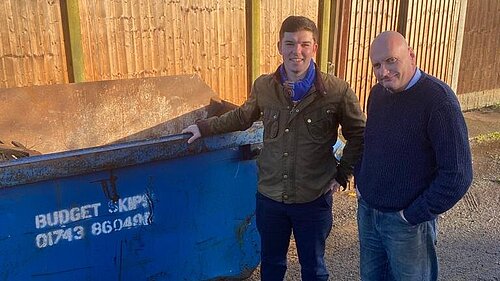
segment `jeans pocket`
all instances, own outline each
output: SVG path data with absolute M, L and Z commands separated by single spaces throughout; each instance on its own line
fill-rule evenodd
M 408 226 L 414 226 L 412 225 L 407 221 L 403 218 L 399 211 L 395 212 L 393 212 L 392 211 L 391 216 L 394 217 L 395 221 L 403 225 Z

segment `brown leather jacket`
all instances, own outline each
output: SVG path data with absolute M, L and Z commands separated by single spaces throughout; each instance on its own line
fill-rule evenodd
M 249 99 L 241 106 L 220 116 L 198 121 L 197 124 L 203 137 L 204 136 L 248 129 L 256 120 L 262 119 L 264 126 L 263 148 L 257 160 L 259 171 L 258 192 L 276 201 L 288 203 L 303 203 L 313 201 L 327 191 L 331 180 L 335 179 L 344 187 L 352 174 L 353 167 L 363 151 L 365 119 L 356 96 L 345 81 L 317 70 L 315 82 L 311 90 L 298 104 L 294 105 L 281 83 L 279 70 L 273 74 L 260 76 L 254 83 Z M 332 146 L 337 141 L 339 124 L 341 125 L 346 144 L 341 161 L 337 163 L 332 152 Z

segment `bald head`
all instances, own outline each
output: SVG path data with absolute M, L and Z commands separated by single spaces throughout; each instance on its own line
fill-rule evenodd
M 408 50 L 408 45 L 404 37 L 400 33 L 393 31 L 386 31 L 379 34 L 373 41 L 371 45 L 370 52 L 370 56 L 380 50 L 378 49 L 395 49 L 393 50 L 399 49 Z
M 385 31 L 378 35 L 373 41 L 370 48 L 370 57 L 375 75 L 380 84 L 392 92 L 396 93 L 404 90 L 413 76 L 416 70 L 415 61 L 415 55 L 413 51 L 408 45 L 405 39 L 400 33 L 393 31 Z

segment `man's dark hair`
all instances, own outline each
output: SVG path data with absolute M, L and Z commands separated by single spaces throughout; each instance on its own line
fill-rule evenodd
M 305 30 L 306 31 L 311 31 L 313 34 L 313 39 L 318 42 L 319 33 L 316 25 L 313 21 L 306 17 L 302 16 L 288 16 L 283 22 L 281 26 L 279 36 L 281 41 L 283 37 L 285 32 L 296 32 Z

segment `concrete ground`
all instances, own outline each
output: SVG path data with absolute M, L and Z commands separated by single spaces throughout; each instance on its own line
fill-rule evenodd
M 463 199 L 453 208 L 440 216 L 438 230 L 438 243 L 437 247 L 440 267 L 440 280 L 460 281 L 481 280 L 496 281 L 500 280 L 500 122 L 500 107 L 498 106 L 464 113 L 468 127 L 473 157 L 474 175 L 474 180 L 470 189 Z M 351 191 L 345 191 L 334 194 L 334 226 L 331 234 L 327 241 L 326 260 L 330 274 L 330 280 L 359 280 L 359 249 L 356 220 L 356 200 L 355 193 Z M 288 269 L 285 281 L 300 280 L 300 270 L 295 245 L 292 240 L 288 256 Z M 247 281 L 254 281 L 259 280 L 259 268 Z

